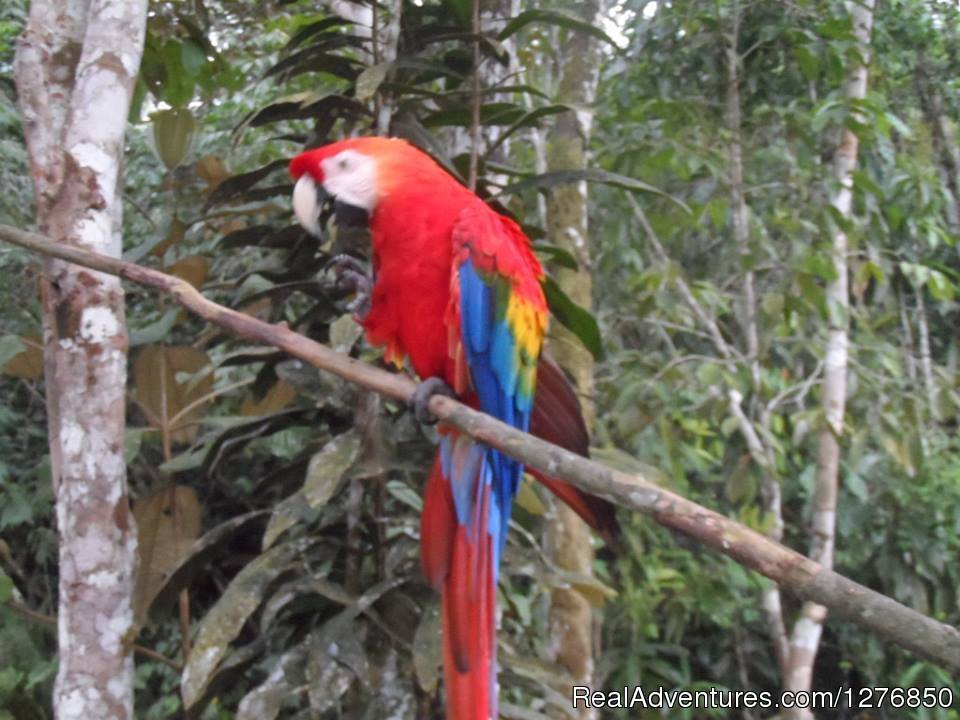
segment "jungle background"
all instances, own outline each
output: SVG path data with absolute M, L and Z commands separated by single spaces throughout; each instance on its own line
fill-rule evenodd
M 216 300 L 375 362 L 325 266 L 346 238 L 335 230 L 320 244 L 293 226 L 285 161 L 308 144 L 376 131 L 409 138 L 466 181 L 476 171 L 479 192 L 523 222 L 549 272 L 547 292 L 556 319 L 550 348 L 577 382 L 593 433 L 594 457 L 622 469 L 656 468 L 660 483 L 804 551 L 811 545 L 826 338 L 841 313 L 849 339 L 833 566 L 843 574 L 947 623 L 959 623 L 960 467 L 957 319 L 960 215 L 960 9 L 951 1 L 883 0 L 876 6 L 868 58 L 858 48 L 848 8 L 832 0 L 718 0 L 549 2 L 481 1 L 481 38 L 471 31 L 471 2 L 361 2 L 184 0 L 151 3 L 145 53 L 128 125 L 124 177 L 124 257 L 181 276 Z M 438 717 L 438 601 L 418 576 L 418 515 L 433 439 L 407 410 L 208 327 L 154 293 L 127 288 L 131 356 L 126 457 L 141 550 L 136 598 L 136 716 L 145 718 Z M 621 547 L 606 550 L 534 484 L 523 485 L 501 580 L 500 680 L 504 718 L 568 717 L 570 680 L 585 677 L 594 687 L 781 689 L 785 667 L 769 602 L 775 598 L 788 634 L 802 607 L 751 572 L 646 520 L 623 512 Z M 48 719 L 56 665 L 57 543 L 47 444 L 36 264 L 24 251 L 0 248 L 0 717 Z M 960 687 L 948 673 L 841 622 L 826 620 L 812 687 Z M 0 9 L 0 221 L 29 230 L 36 221 L 11 63 L 28 4 L 10 0 Z M 832 164 L 845 131 L 860 139 L 851 213 L 837 211 Z M 956 709 L 884 709 L 861 712 L 840 708 L 818 718 L 958 718 Z M 833 236 L 847 235 L 848 308 L 836 307 Z M 609 717 L 767 717 L 762 712 L 608 710 Z M 857 101 L 843 95 L 850 68 L 868 59 L 868 93 Z M 480 89 L 479 132 L 471 131 L 475 79 Z

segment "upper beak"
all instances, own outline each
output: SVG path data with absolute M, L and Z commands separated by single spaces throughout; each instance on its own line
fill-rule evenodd
M 325 204 L 332 198 L 322 185 L 318 185 L 310 174 L 304 174 L 298 180 L 295 185 L 292 197 L 293 208 L 299 223 L 310 233 L 319 239 L 324 234 L 319 220 Z

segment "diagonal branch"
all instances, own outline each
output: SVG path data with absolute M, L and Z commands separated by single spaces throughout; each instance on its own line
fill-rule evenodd
M 834 614 L 955 673 L 960 672 L 960 630 L 924 615 L 835 572 L 737 522 L 654 484 L 647 476 L 620 472 L 546 442 L 444 396 L 433 396 L 429 409 L 442 421 L 528 465 L 628 509 L 648 514 L 662 525 L 677 530 L 769 578 L 801 599 L 827 606 Z M 121 277 L 166 292 L 195 314 L 240 336 L 274 346 L 306 362 L 366 388 L 405 402 L 410 399 L 416 386 L 410 378 L 380 369 L 336 352 L 281 325 L 270 324 L 212 302 L 183 280 L 136 264 L 57 244 L 42 236 L 0 224 L 0 239 L 33 251 Z
M 697 299 L 683 277 L 677 277 L 675 281 L 676 286 L 683 299 L 700 324 L 706 331 L 713 342 L 719 355 L 726 360 L 740 354 L 727 342 L 714 319 L 709 315 Z M 671 262 L 662 243 L 651 225 L 640 205 L 630 193 L 623 194 L 630 203 L 635 215 L 648 237 L 658 257 L 664 262 Z

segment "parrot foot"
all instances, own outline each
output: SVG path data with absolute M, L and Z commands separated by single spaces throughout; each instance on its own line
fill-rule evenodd
M 440 377 L 430 377 L 418 384 L 411 399 L 416 418 L 422 423 L 428 425 L 434 425 L 438 420 L 429 409 L 429 401 L 433 395 L 444 395 L 452 398 L 456 397 L 452 388 Z
M 362 322 L 370 312 L 372 299 L 372 281 L 363 262 L 347 254 L 335 255 L 328 263 L 325 269 L 333 271 L 336 277 L 336 284 L 337 289 L 354 293 L 356 297 L 346 307 L 349 312 L 353 313 L 356 319 Z

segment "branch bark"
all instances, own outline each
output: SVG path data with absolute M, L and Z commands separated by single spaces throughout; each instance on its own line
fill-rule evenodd
M 799 598 L 828 606 L 835 614 L 954 673 L 960 673 L 960 632 L 953 626 L 941 623 L 851 580 L 737 522 L 654 484 L 647 476 L 617 471 L 531 436 L 445 396 L 433 396 L 429 408 L 443 422 L 533 467 L 625 508 L 647 514 L 658 523 L 682 533 L 777 582 Z M 347 381 L 401 401 L 410 401 L 416 386 L 409 377 L 379 369 L 336 352 L 281 325 L 270 324 L 208 300 L 186 281 L 139 265 L 52 242 L 42 236 L 0 224 L 0 239 L 27 249 L 107 273 L 165 292 L 194 314 L 241 337 L 270 345 Z

